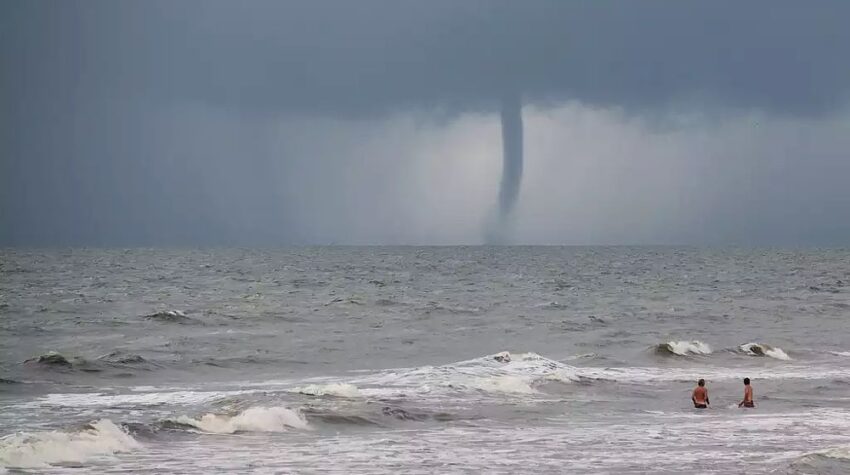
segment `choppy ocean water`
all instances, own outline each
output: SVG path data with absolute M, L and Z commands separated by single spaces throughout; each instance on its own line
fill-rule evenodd
M 850 473 L 850 251 L 557 247 L 339 248 L 273 250 L 112 250 L 0 251 L 0 472 L 98 473 L 471 473 Z M 689 394 L 697 378 L 707 379 L 713 408 L 700 412 L 690 407 Z M 753 379 L 757 409 L 738 410 L 743 376 Z

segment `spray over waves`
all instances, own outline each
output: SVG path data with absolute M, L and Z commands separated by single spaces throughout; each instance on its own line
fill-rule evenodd
M 356 398 L 362 395 L 356 385 L 345 383 L 331 383 L 329 384 L 313 384 L 296 388 L 293 391 L 301 394 L 315 396 L 330 396 L 346 398 Z
M 258 407 L 249 408 L 233 416 L 216 414 L 206 414 L 198 419 L 192 418 L 184 415 L 172 420 L 176 423 L 196 428 L 204 432 L 223 434 L 233 434 L 239 432 L 282 432 L 292 429 L 308 429 L 309 425 L 301 413 L 284 407 Z
M 712 353 L 712 350 L 710 346 L 698 340 L 692 340 L 690 341 L 670 341 L 656 345 L 655 349 L 656 353 L 664 355 L 686 356 L 693 355 L 708 355 Z
M 45 468 L 55 464 L 68 463 L 81 464 L 94 459 L 106 457 L 123 452 L 130 452 L 143 446 L 127 433 L 108 419 L 102 419 L 89 424 L 84 430 L 73 432 L 51 431 L 47 432 L 17 433 L 0 439 L 0 467 L 15 468 Z
M 790 356 L 780 348 L 771 346 L 766 344 L 750 342 L 740 345 L 739 350 L 744 353 L 750 356 L 767 357 L 786 361 L 791 360 Z

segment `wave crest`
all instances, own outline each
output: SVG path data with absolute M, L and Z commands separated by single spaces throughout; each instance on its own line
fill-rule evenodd
M 750 356 L 764 356 L 786 361 L 791 359 L 789 355 L 780 348 L 771 346 L 766 344 L 756 343 L 751 342 L 740 345 L 739 350 Z
M 308 423 L 301 413 L 284 407 L 251 407 L 233 416 L 214 414 L 205 414 L 199 420 L 184 415 L 173 420 L 173 422 L 193 427 L 205 432 L 224 434 L 231 434 L 239 432 L 283 432 L 291 428 L 300 429 L 309 429 Z
M 698 340 L 692 340 L 690 341 L 671 341 L 659 344 L 655 348 L 656 352 L 661 354 L 681 356 L 696 355 L 708 355 L 712 353 L 712 349 L 709 345 Z
M 347 398 L 355 398 L 360 396 L 360 392 L 356 385 L 345 383 L 332 383 L 328 384 L 313 384 L 296 388 L 293 391 L 301 394 L 315 396 L 331 396 Z
M 76 432 L 51 431 L 47 432 L 19 433 L 0 439 L 0 466 L 11 468 L 44 468 L 54 464 L 65 463 L 83 463 L 95 457 L 109 456 L 121 452 L 127 452 L 141 448 L 141 444 L 123 430 L 108 419 L 101 419 L 90 424 L 83 430 Z
M 827 475 L 828 474 L 846 474 L 850 468 L 850 446 L 838 446 L 804 454 L 789 464 L 796 471 L 793 473 L 815 473 Z
M 143 318 L 147 320 L 160 321 L 158 322 L 178 323 L 183 324 L 196 322 L 195 320 L 187 316 L 183 311 L 177 310 L 167 310 L 165 311 L 161 311 L 151 314 L 145 315 Z
M 451 392 L 464 391 L 520 395 L 537 393 L 540 387 L 551 382 L 571 383 L 580 380 L 576 368 L 546 358 L 534 353 L 524 353 L 514 354 L 504 351 L 495 354 L 440 366 L 428 366 L 399 370 L 390 370 L 355 380 L 366 394 L 385 394 L 390 393 L 394 395 L 416 392 L 422 394 L 442 394 L 447 390 Z
M 469 386 L 488 392 L 494 392 L 520 394 L 534 394 L 538 392 L 530 386 L 530 382 L 518 376 L 506 375 L 501 376 L 497 376 L 482 378 L 472 382 Z
M 96 359 L 110 364 L 119 365 L 142 365 L 149 364 L 149 361 L 137 354 L 126 353 L 117 350 L 100 356 Z
M 531 352 L 512 355 L 507 350 L 496 354 L 459 363 L 440 368 L 454 370 L 455 374 L 449 375 L 454 387 L 467 387 L 486 392 L 508 394 L 534 394 L 538 393 L 537 387 L 548 382 L 572 383 L 579 380 L 575 368 Z
M 50 351 L 37 357 L 26 360 L 24 363 L 46 367 L 52 367 L 71 368 L 72 364 L 66 357 L 55 351 Z
M 819 454 L 826 457 L 840 459 L 850 460 L 850 445 L 848 446 L 836 447 L 824 450 Z

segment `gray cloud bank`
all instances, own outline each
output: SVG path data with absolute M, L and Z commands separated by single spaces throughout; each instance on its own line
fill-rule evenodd
M 832 184 L 835 171 L 846 171 L 846 105 L 850 89 L 849 30 L 850 3 L 841 1 L 666 2 L 472 1 L 134 2 L 92 1 L 4 1 L 0 7 L 0 85 L 2 89 L 0 243 L 16 245 L 274 244 L 352 242 L 480 242 L 485 215 L 492 209 L 501 170 L 498 119 L 501 99 L 517 90 L 541 118 L 551 109 L 561 122 L 548 122 L 551 133 L 569 136 L 571 127 L 587 131 L 597 145 L 560 142 L 557 149 L 545 147 L 526 120 L 527 171 L 518 204 L 515 239 L 524 242 L 741 242 L 848 242 L 850 230 L 836 222 L 847 216 L 847 191 Z M 567 193 L 570 203 L 543 200 L 576 179 L 608 193 L 589 199 Z M 740 160 L 732 165 L 705 151 L 706 136 L 722 141 L 736 136 L 745 148 L 724 151 Z M 659 185 L 656 178 L 674 170 L 693 183 L 693 194 Z M 639 131 L 619 160 L 597 144 L 623 141 L 609 134 Z M 617 170 L 630 170 L 634 186 L 657 184 L 642 194 L 610 182 Z M 744 119 L 755 109 L 764 129 L 789 131 L 785 134 L 756 134 Z M 628 226 L 634 233 L 610 227 L 621 215 L 654 217 Z M 658 162 L 664 135 L 684 159 Z M 670 117 L 695 111 L 716 110 L 685 126 Z M 658 203 L 683 202 L 693 202 L 657 215 Z M 800 211 L 786 196 L 807 196 Z M 716 126 L 717 120 L 737 124 L 744 132 Z M 598 122 L 593 130 L 581 124 L 591 117 Z M 763 186 L 743 186 L 745 175 Z M 558 174 L 535 173 L 544 164 Z M 811 232 L 790 233 L 798 223 Z M 782 213 L 799 220 L 783 225 Z M 646 208 L 632 209 L 646 196 Z

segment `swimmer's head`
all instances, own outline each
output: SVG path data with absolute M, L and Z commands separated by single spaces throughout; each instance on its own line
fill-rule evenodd
M 700 379 L 698 382 L 698 386 L 703 387 L 705 385 L 705 381 L 704 379 Z
M 743 383 L 744 381 L 744 385 L 750 385 L 750 379 L 748 378 L 744 378 Z

